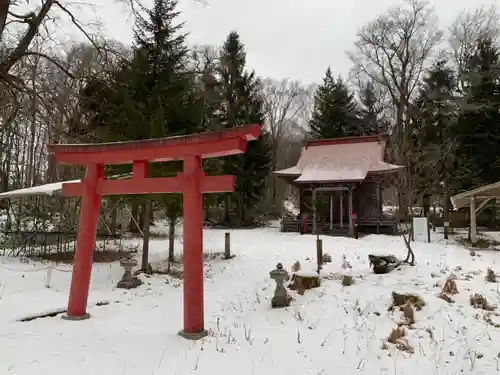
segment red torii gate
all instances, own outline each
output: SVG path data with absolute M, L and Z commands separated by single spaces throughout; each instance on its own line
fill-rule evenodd
M 204 319 L 203 276 L 203 193 L 230 192 L 234 191 L 235 177 L 227 175 L 221 176 L 208 176 L 203 172 L 201 163 L 203 158 L 227 156 L 245 152 L 247 142 L 259 138 L 261 130 L 261 125 L 249 125 L 231 129 L 177 137 L 137 141 L 93 144 L 48 144 L 48 152 L 54 154 L 57 162 L 64 164 L 86 166 L 86 173 L 82 183 L 63 183 L 63 195 L 68 196 L 81 196 L 80 228 L 78 232 L 67 314 L 67 319 L 78 320 L 90 317 L 86 312 L 96 234 L 96 228 L 99 216 L 101 196 L 108 195 L 169 193 L 182 193 L 184 213 L 183 224 L 184 231 L 183 250 L 184 282 L 183 294 L 184 306 L 184 329 L 180 333 L 183 337 L 195 339 L 205 336 Z M 183 160 L 183 172 L 174 177 L 162 178 L 148 178 L 148 162 L 162 162 L 171 160 Z M 107 180 L 104 175 L 104 164 L 133 164 L 132 178 L 124 180 Z

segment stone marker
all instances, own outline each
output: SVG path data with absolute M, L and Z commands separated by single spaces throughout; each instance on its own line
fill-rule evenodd
M 137 260 L 131 257 L 127 257 L 120 260 L 120 264 L 125 270 L 121 280 L 117 283 L 117 288 L 121 288 L 128 289 L 135 288 L 142 284 L 142 282 L 139 278 L 132 276 L 132 268 L 138 265 Z
M 280 263 L 278 263 L 275 270 L 270 271 L 270 278 L 276 281 L 276 288 L 271 303 L 272 307 L 276 308 L 289 306 L 292 298 L 288 294 L 286 289 L 284 283 L 288 275 L 287 271 L 283 269 L 283 265 Z

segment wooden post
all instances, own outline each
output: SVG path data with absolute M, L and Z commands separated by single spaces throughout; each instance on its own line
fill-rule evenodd
M 343 192 L 341 189 L 340 194 L 340 204 L 339 208 L 340 214 L 340 228 L 343 229 L 343 221 L 344 215 L 343 217 L 344 212 L 343 203 Z
M 329 197 L 330 211 L 330 231 L 333 231 L 333 197 L 331 193 L 330 193 Z
M 316 190 L 317 189 L 313 188 L 312 193 L 313 219 L 313 234 L 317 234 L 317 223 L 316 196 Z
M 230 246 L 230 234 L 231 233 L 227 232 L 225 234 L 225 241 L 224 254 L 224 258 L 226 259 L 230 259 L 234 257 L 231 255 Z
M 470 238 L 472 246 L 475 247 L 477 244 L 477 235 L 476 216 L 475 197 L 471 195 L 470 200 Z
M 380 221 L 382 213 L 381 196 L 380 181 L 377 180 L 376 183 L 376 191 L 377 211 L 377 234 L 380 234 Z
M 435 203 L 433 203 L 433 216 L 432 220 L 433 232 L 436 232 L 436 222 L 437 212 L 437 208 Z
M 431 232 L 429 224 L 429 219 L 427 216 L 427 242 L 430 243 L 431 243 Z
M 323 264 L 322 260 L 323 258 L 323 254 L 322 239 L 318 238 L 317 238 L 316 242 L 317 246 L 317 273 L 319 274 Z
M 413 216 L 411 213 L 410 218 L 410 226 L 409 241 L 415 241 L 414 236 L 414 229 L 413 220 Z
M 348 193 L 348 207 L 349 227 L 349 234 L 350 236 L 354 236 L 354 228 L 352 215 L 353 211 L 353 197 L 352 186 L 349 186 Z
M 304 212 L 303 208 L 304 204 L 303 199 L 304 201 L 304 196 L 302 187 L 299 187 L 299 218 L 302 218 L 302 216 Z

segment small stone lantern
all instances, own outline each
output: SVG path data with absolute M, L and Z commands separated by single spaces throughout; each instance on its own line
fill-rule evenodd
M 273 308 L 285 307 L 289 306 L 292 299 L 288 294 L 286 289 L 284 283 L 288 275 L 287 271 L 283 269 L 283 265 L 280 263 L 278 263 L 275 270 L 270 271 L 270 278 L 276 281 L 276 288 L 274 293 L 274 297 L 272 299 L 271 304 Z
M 132 275 L 132 268 L 138 265 L 138 261 L 130 256 L 120 260 L 120 264 L 124 269 L 125 271 L 123 275 L 121 280 L 117 283 L 117 288 L 121 288 L 128 289 L 135 288 L 142 284 L 142 281 L 138 278 Z

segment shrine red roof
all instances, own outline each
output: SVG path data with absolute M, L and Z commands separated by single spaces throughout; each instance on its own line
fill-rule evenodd
M 386 163 L 384 159 L 386 146 L 386 137 L 381 135 L 376 136 L 354 137 L 318 140 L 311 141 L 303 148 L 301 156 L 296 166 L 282 170 L 274 172 L 277 176 L 292 177 L 296 183 L 354 182 L 363 181 L 369 173 L 385 172 L 397 170 L 404 167 Z
M 182 136 L 154 139 L 106 143 L 82 144 L 51 144 L 47 146 L 48 152 L 56 154 L 56 159 L 59 163 L 72 164 L 102 163 L 107 164 L 124 164 L 136 161 L 145 160 L 153 162 L 160 161 L 176 160 L 188 155 L 198 155 L 204 158 L 226 156 L 245 152 L 247 142 L 257 139 L 260 135 L 262 125 L 247 125 L 229 129 Z

